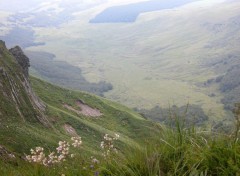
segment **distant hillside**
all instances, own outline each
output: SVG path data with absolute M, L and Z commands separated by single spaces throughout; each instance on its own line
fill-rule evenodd
M 99 14 L 94 18 L 90 20 L 90 23 L 131 23 L 135 22 L 138 16 L 142 13 L 150 12 L 155 11 L 166 9 L 170 9 L 187 4 L 187 3 L 194 2 L 194 0 L 170 0 L 166 1 L 162 0 L 161 1 L 157 0 L 151 0 L 147 1 L 137 3 L 118 6 L 110 7 L 105 10 Z
M 104 81 L 101 81 L 97 83 L 91 83 L 86 80 L 83 75 L 82 70 L 78 67 L 71 65 L 66 62 L 62 61 L 58 61 L 54 59 L 55 57 L 53 54 L 44 52 L 36 52 L 26 51 L 27 56 L 30 58 L 31 64 L 31 72 L 34 76 L 39 77 L 48 81 L 54 84 L 64 87 L 76 90 L 86 91 L 100 96 L 103 96 L 105 92 L 107 92 L 113 89 L 113 87 L 111 84 Z
M 134 109 L 139 113 L 143 115 L 143 116 L 152 120 L 162 122 L 160 123 L 165 124 L 168 126 L 175 126 L 176 121 L 175 117 L 177 116 L 181 121 L 184 121 L 186 126 L 195 126 L 204 127 L 209 119 L 209 118 L 199 106 L 195 105 L 188 105 L 180 107 L 174 106 L 168 108 L 162 108 L 158 106 L 155 107 L 149 110 L 147 109 Z
M 221 101 L 224 105 L 225 109 L 230 110 L 232 111 L 234 108 L 236 103 L 240 102 L 240 65 L 239 61 L 234 63 L 234 66 L 233 66 L 227 70 L 225 74 L 217 77 L 218 78 L 213 79 L 209 79 L 205 84 L 207 86 L 214 86 L 212 85 L 217 84 L 219 85 L 219 89 L 224 96 Z M 215 96 L 215 94 L 212 94 L 212 96 Z
M 5 41 L 7 41 L 7 45 L 8 47 L 12 47 L 16 45 L 22 46 L 24 48 L 32 46 L 35 46 L 44 45 L 44 42 L 34 42 L 35 39 L 34 32 L 31 28 L 17 27 L 13 27 L 6 35 L 2 36 L 0 34 L 0 38 Z
M 234 67 L 239 65 L 240 57 L 239 49 L 240 23 L 239 16 L 240 2 L 236 0 L 232 1 L 203 0 L 199 1 L 169 1 L 165 0 L 140 2 L 141 6 L 135 1 L 126 1 L 120 5 L 115 1 L 98 0 L 94 1 L 82 1 L 72 0 L 67 2 L 63 0 L 50 3 L 32 10 L 11 14 L 7 18 L 1 17 L 1 37 L 8 40 L 7 44 L 12 45 L 18 43 L 25 47 L 24 50 L 30 52 L 40 51 L 46 53 L 52 53 L 56 58 L 47 60 L 45 55 L 31 56 L 32 62 L 32 73 L 38 77 L 59 85 L 74 89 L 80 89 L 94 93 L 124 104 L 132 108 L 136 107 L 140 109 L 152 110 L 156 105 L 163 109 L 167 109 L 173 105 L 180 107 L 190 104 L 198 106 L 209 117 L 209 121 L 221 121 L 225 119 L 232 119 L 228 116 L 231 112 L 235 103 L 239 101 L 239 94 L 238 81 L 239 73 Z M 112 14 L 107 16 L 106 20 L 113 18 L 119 20 L 125 15 L 132 19 L 138 18 L 132 23 L 88 23 L 103 12 L 108 9 Z M 156 2 L 171 8 L 153 11 L 146 11 L 147 8 L 152 8 Z M 169 7 L 178 3 L 183 3 L 178 6 Z M 140 13 L 138 8 L 147 13 Z M 57 11 L 60 7 L 64 11 Z M 133 14 L 126 13 L 132 10 Z M 19 36 L 14 35 L 17 31 Z M 230 82 L 234 80 L 234 85 Z M 127 11 L 122 12 L 123 8 Z

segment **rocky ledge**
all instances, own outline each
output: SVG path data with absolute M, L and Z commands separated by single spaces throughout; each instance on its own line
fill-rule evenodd
M 22 67 L 24 75 L 25 75 L 27 79 L 29 75 L 28 70 L 29 66 L 30 68 L 29 58 L 27 57 L 19 46 L 17 46 L 9 50 L 11 54 L 15 57 L 19 65 Z

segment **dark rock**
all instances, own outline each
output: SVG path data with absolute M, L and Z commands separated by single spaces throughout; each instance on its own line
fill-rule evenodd
M 3 52 L 5 48 L 6 50 L 6 46 L 4 41 L 0 40 L 0 58 Z
M 29 58 L 23 53 L 22 49 L 18 46 L 15 47 L 9 50 L 11 53 L 16 59 L 19 65 L 22 67 L 24 75 L 26 76 L 27 79 L 29 75 L 28 70 L 29 66 L 30 68 Z
M 3 67 L 0 67 L 0 74 L 5 77 L 6 75 L 6 73 Z
M 10 159 L 15 159 L 16 158 L 14 154 L 10 152 L 4 147 L 0 145 L 0 156 L 3 160 Z
M 216 83 L 219 83 L 223 80 L 224 76 L 218 76 L 216 79 Z
M 215 97 L 217 95 L 214 93 L 212 93 L 208 96 L 211 97 Z
M 6 48 L 5 42 L 1 40 L 0 41 L 0 46 L 4 46 L 2 47 Z

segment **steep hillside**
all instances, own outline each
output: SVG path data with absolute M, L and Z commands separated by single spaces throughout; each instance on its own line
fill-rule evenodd
M 30 150 L 29 149 L 40 145 L 50 149 L 56 147 L 58 140 L 69 140 L 71 136 L 79 135 L 83 139 L 86 152 L 91 153 L 96 152 L 100 147 L 100 143 L 105 133 L 111 134 L 118 133 L 121 135 L 120 141 L 120 146 L 130 145 L 128 146 L 138 145 L 142 143 L 144 139 L 150 140 L 150 136 L 154 133 L 155 128 L 153 123 L 146 120 L 136 113 L 125 107 L 96 96 L 81 92 L 77 92 L 61 88 L 35 78 L 31 77 L 30 81 L 34 91 L 33 91 L 29 83 L 28 70 L 29 64 L 28 59 L 19 47 L 14 48 L 9 50 L 5 47 L 4 42 L 1 42 L 1 56 L 0 60 L 1 68 L 1 87 L 0 91 L 1 95 L 0 116 L 1 123 L 0 134 L 0 145 L 15 153 L 22 155 Z M 37 94 L 38 96 L 35 95 L 34 90 Z
M 50 125 L 44 115 L 45 106 L 37 97 L 32 90 L 28 80 L 28 75 L 29 59 L 25 56 L 20 47 L 16 47 L 9 50 L 7 50 L 4 42 L 0 40 L 0 73 L 1 71 L 0 78 L 0 87 L 1 85 L 0 94 L 1 94 L 0 99 L 1 106 L 0 107 L 0 117 L 1 121 L 14 122 L 18 123 L 27 122 L 32 122 L 36 123 L 39 122 L 46 126 Z

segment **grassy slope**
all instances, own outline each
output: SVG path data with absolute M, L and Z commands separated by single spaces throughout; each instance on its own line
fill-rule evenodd
M 3 41 L 0 45 L 0 93 L 0 170 L 2 174 L 4 168 L 15 166 L 16 162 L 11 163 L 8 158 L 3 152 L 2 146 L 13 153 L 17 156 L 23 156 L 25 152 L 28 154 L 30 149 L 39 146 L 43 146 L 47 152 L 56 148 L 58 141 L 63 140 L 70 141 L 71 135 L 67 134 L 64 128 L 65 124 L 71 125 L 82 138 L 83 142 L 84 153 L 89 156 L 91 154 L 99 155 L 100 147 L 100 143 L 105 133 L 112 135 L 119 133 L 121 137 L 118 143 L 119 148 L 138 146 L 155 137 L 153 134 L 157 129 L 154 123 L 146 120 L 139 115 L 128 108 L 121 105 L 99 97 L 82 92 L 78 92 L 58 87 L 33 77 L 29 78 L 35 92 L 44 102 L 47 106 L 45 114 L 50 125 L 45 126 L 38 121 L 39 115 L 31 101 L 27 92 L 23 85 L 24 79 L 21 68 L 5 47 Z M 99 109 L 103 115 L 97 118 L 80 115 L 67 109 L 62 105 L 67 104 L 76 109 L 80 110 L 76 103 L 79 99 L 91 107 Z M 19 164 L 24 165 L 20 159 Z M 17 106 L 18 108 L 20 113 L 17 112 Z
M 184 175 L 189 176 L 193 175 L 200 176 L 206 175 L 221 176 L 229 175 L 230 176 L 238 176 L 240 171 L 240 144 L 237 139 L 239 134 L 229 136 L 225 134 L 213 133 L 206 131 L 199 131 L 193 128 L 188 129 L 179 121 L 177 121 L 176 128 L 170 129 L 162 127 L 161 133 L 156 132 L 157 138 L 146 143 L 142 147 L 136 146 L 132 148 L 126 147 L 121 150 L 123 152 L 112 156 L 106 160 L 100 159 L 100 165 L 95 165 L 93 169 L 88 168 L 91 164 L 88 157 L 80 150 L 80 156 L 74 159 L 67 160 L 67 162 L 51 167 L 45 167 L 38 165 L 33 165 L 22 162 L 17 162 L 18 166 L 12 162 L 5 163 L 0 160 L 0 165 L 3 166 L 0 170 L 3 175 L 21 175 L 28 176 L 51 175 L 59 175 L 64 174 L 70 176 L 89 176 L 93 175 L 110 176 L 142 176 L 171 175 Z M 240 105 L 238 111 L 240 113 Z
M 47 103 L 50 117 L 55 116 L 56 125 L 60 126 L 63 124 L 68 122 L 78 130 L 80 135 L 82 133 L 78 127 L 77 129 L 77 125 L 82 124 L 86 125 L 88 129 L 95 131 L 95 134 L 98 133 L 102 134 L 108 132 L 112 133 L 117 132 L 132 139 L 140 139 L 146 136 L 147 129 L 151 127 L 151 122 L 147 121 L 137 114 L 131 110 L 123 106 L 87 93 L 79 92 L 72 91 L 57 87 L 42 81 L 35 79 L 31 79 L 33 88 L 43 101 Z M 91 106 L 91 107 L 99 109 L 104 115 L 99 118 L 95 118 L 80 116 L 74 113 L 63 108 L 63 103 L 65 103 L 76 107 L 75 103 L 76 100 L 80 100 Z M 65 115 L 66 119 L 58 118 L 59 114 Z M 90 134 L 86 134 L 86 137 Z
M 93 152 L 100 148 L 99 144 L 102 138 L 105 133 L 113 134 L 116 132 L 121 135 L 122 146 L 125 144 L 136 145 L 140 143 L 145 139 L 152 135 L 154 131 L 154 127 L 153 123 L 146 120 L 131 110 L 123 106 L 87 93 L 71 91 L 50 84 L 32 77 L 31 81 L 33 88 L 40 97 L 47 105 L 47 114 L 48 118 L 53 125 L 53 129 L 44 127 L 36 123 L 26 123 L 28 124 L 20 123 L 7 123 L 2 126 L 0 136 L 1 140 L 1 144 L 10 148 L 19 153 L 26 152 L 31 148 L 35 146 L 42 145 L 50 147 L 55 147 L 58 140 L 62 139 L 69 140 L 70 138 L 63 129 L 64 124 L 69 124 L 74 127 L 79 135 L 83 138 L 85 149 Z M 63 102 L 73 106 L 77 109 L 75 103 L 77 100 L 81 100 L 92 107 L 99 109 L 104 115 L 99 118 L 94 118 L 82 116 L 63 108 Z
M 24 122 L 8 123 L 6 122 L 1 124 L 0 133 L 0 144 L 18 156 L 23 156 L 24 153 L 29 154 L 29 149 L 38 146 L 44 147 L 46 151 L 53 151 L 57 146 L 58 141 L 63 140 L 69 141 L 71 137 L 63 128 L 64 124 L 70 124 L 82 138 L 83 142 L 83 154 L 87 159 L 91 155 L 97 156 L 101 154 L 100 142 L 101 142 L 105 133 L 112 135 L 115 133 L 119 133 L 121 137 L 118 143 L 118 148 L 129 148 L 143 145 L 148 141 L 153 140 L 156 136 L 153 135 L 158 129 L 158 125 L 144 119 L 139 115 L 131 110 L 119 104 L 87 93 L 68 90 L 52 85 L 48 83 L 32 77 L 31 82 L 33 88 L 39 96 L 47 105 L 47 116 L 52 125 L 52 128 L 45 127 L 38 123 Z M 15 175 L 20 173 L 26 175 L 39 175 L 40 169 L 27 164 L 20 160 L 15 161 L 4 160 L 4 156 L 1 156 L 0 165 L 0 170 L 3 175 Z M 92 118 L 76 114 L 76 113 L 63 108 L 63 103 L 70 105 L 77 109 L 75 104 L 76 100 L 81 100 L 90 106 L 99 109 L 104 115 L 98 118 Z M 55 171 L 51 172 L 42 168 L 41 172 L 47 172 L 47 174 L 57 175 Z M 60 165 L 59 171 L 62 169 Z

